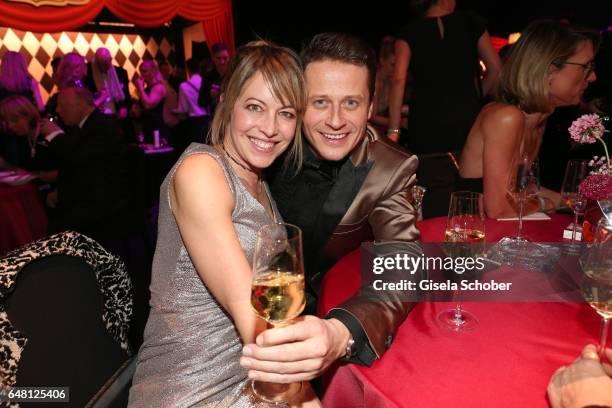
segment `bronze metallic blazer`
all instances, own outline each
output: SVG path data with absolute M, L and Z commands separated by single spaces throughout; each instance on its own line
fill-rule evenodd
M 416 183 L 416 172 L 419 159 L 388 140 L 379 137 L 373 128 L 368 127 L 367 134 L 362 143 L 356 147 L 349 157 L 355 167 L 369 164 L 370 168 L 357 194 L 324 247 L 321 254 L 330 262 L 334 262 L 366 241 L 414 241 L 419 239 L 420 234 L 415 224 L 417 215 L 412 203 L 411 187 Z M 337 307 L 350 313 L 360 322 L 377 357 L 381 357 L 390 345 L 398 328 L 415 304 L 396 301 L 373 302 L 364 296 L 357 295 Z

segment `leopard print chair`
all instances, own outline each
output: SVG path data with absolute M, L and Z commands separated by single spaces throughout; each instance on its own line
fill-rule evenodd
M 61 406 L 85 406 L 116 373 L 117 369 L 130 363 L 132 351 L 128 342 L 128 333 L 132 310 L 132 287 L 123 261 L 109 253 L 92 239 L 75 232 L 64 232 L 19 248 L 0 259 L 0 387 L 51 386 L 70 387 L 70 404 Z

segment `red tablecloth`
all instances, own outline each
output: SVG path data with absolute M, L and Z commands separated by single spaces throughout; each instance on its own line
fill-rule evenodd
M 551 376 L 558 367 L 572 362 L 586 343 L 597 343 L 599 318 L 586 303 L 465 303 L 464 308 L 476 314 L 480 324 L 473 332 L 457 334 L 440 328 L 436 322 L 436 314 L 453 306 L 447 303 L 426 303 L 418 304 L 400 328 L 390 350 L 370 368 L 350 364 L 340 366 L 330 380 L 323 399 L 326 407 L 547 407 L 546 387 Z M 359 287 L 359 250 L 344 257 L 325 277 L 321 299 L 321 312 L 325 312 L 354 293 Z M 572 219 L 568 216 L 554 215 L 550 221 L 527 221 L 524 225 L 524 232 L 536 240 L 549 242 L 560 241 L 562 230 Z M 423 242 L 442 242 L 446 217 L 424 221 L 419 224 Z M 494 241 L 516 232 L 516 222 L 488 220 L 486 225 L 487 241 Z
M 36 188 L 35 184 L 27 184 L 13 187 L 0 185 L 0 256 L 13 249 L 45 236 L 47 228 L 47 218 L 44 206 Z

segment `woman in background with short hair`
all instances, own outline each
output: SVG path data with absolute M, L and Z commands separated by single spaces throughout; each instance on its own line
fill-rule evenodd
M 513 216 L 517 213 L 506 191 L 509 179 L 513 175 L 519 160 L 526 158 L 529 164 L 536 159 L 548 117 L 558 107 L 579 104 L 586 88 L 595 78 L 593 62 L 598 41 L 597 34 L 576 29 L 566 24 L 552 21 L 537 21 L 532 23 L 523 31 L 519 41 L 515 43 L 502 70 L 496 101 L 485 106 L 479 114 L 469 134 L 461 156 L 458 189 L 481 190 L 484 194 L 484 204 L 487 215 L 493 218 Z M 556 206 L 559 199 L 559 194 L 542 188 L 540 194 L 551 199 Z M 531 212 L 538 207 L 531 205 Z

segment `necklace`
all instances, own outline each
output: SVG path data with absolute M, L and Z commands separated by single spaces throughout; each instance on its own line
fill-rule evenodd
M 224 145 L 221 145 L 221 149 L 222 148 L 224 153 L 237 165 L 243 169 L 247 171 L 256 175 L 259 183 L 261 180 L 261 178 L 259 174 L 250 168 L 246 166 L 241 163 L 235 158 L 225 149 Z
M 241 168 L 247 171 L 256 175 L 257 177 L 257 187 L 256 192 L 258 197 L 261 194 L 262 190 L 262 180 L 261 175 L 256 172 L 250 168 L 246 166 L 241 163 L 226 150 L 223 144 L 222 143 L 221 147 L 223 151 L 231 160 L 233 162 Z
M 27 138 L 30 149 L 30 153 L 32 158 L 34 158 L 36 154 L 36 144 L 40 131 L 40 124 L 37 124 L 35 130 L 34 135 L 32 136 L 28 135 Z

